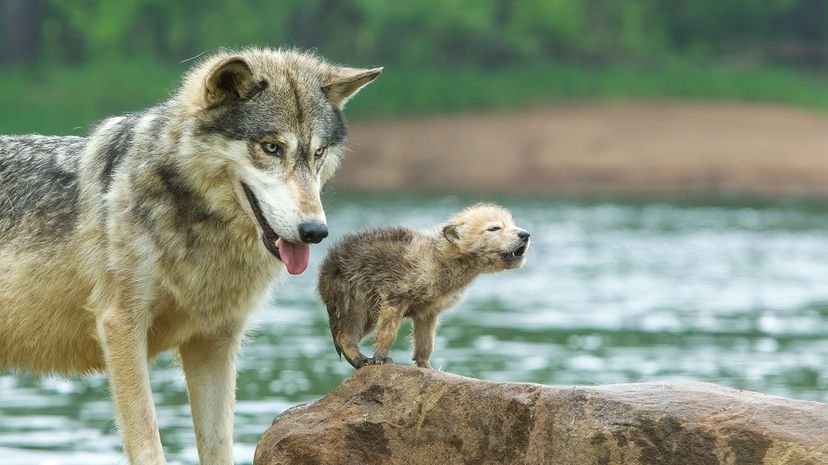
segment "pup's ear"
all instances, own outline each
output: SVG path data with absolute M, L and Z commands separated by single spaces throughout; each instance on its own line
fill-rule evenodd
M 327 84 L 322 87 L 323 92 L 326 94 L 335 107 L 342 109 L 347 101 L 363 87 L 372 81 L 382 73 L 383 68 L 366 69 L 344 68 L 335 68 Z
M 255 82 L 251 68 L 243 58 L 236 56 L 225 59 L 215 66 L 206 78 L 205 87 L 205 101 L 208 106 L 213 106 L 230 102 L 234 100 L 251 98 L 257 92 L 260 86 Z
M 456 243 L 460 238 L 459 233 L 459 226 L 456 224 L 449 223 L 442 228 L 442 234 L 448 241 L 452 243 Z

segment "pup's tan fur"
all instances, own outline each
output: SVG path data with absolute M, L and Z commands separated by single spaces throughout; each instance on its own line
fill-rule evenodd
M 389 363 L 388 351 L 395 341 L 401 320 L 407 317 L 413 321 L 414 360 L 417 366 L 429 368 L 439 313 L 457 303 L 466 288 L 479 274 L 496 272 L 522 266 L 529 243 L 529 233 L 515 226 L 508 210 L 490 204 L 482 204 L 464 210 L 439 228 L 417 231 L 399 228 L 364 232 L 346 236 L 330 250 L 322 266 L 318 288 L 329 315 L 330 328 L 337 351 L 356 368 L 369 364 Z M 375 328 L 377 333 L 373 358 L 369 359 L 359 351 L 359 342 Z
M 379 74 L 381 69 L 363 70 L 334 66 L 313 55 L 294 51 L 251 49 L 238 53 L 224 52 L 204 60 L 187 75 L 178 93 L 162 105 L 140 112 L 103 121 L 86 137 L 0 136 L 0 310 L 0 367 L 63 374 L 108 370 L 125 451 L 133 465 L 165 464 L 150 388 L 148 361 L 161 351 L 178 348 L 187 382 L 201 464 L 231 464 L 236 356 L 248 314 L 266 297 L 269 286 L 284 270 L 275 250 L 307 251 L 303 243 L 320 241 L 324 236 L 303 234 L 301 224 L 324 228 L 325 218 L 318 192 L 335 170 L 344 151 L 345 130 L 340 110 L 349 97 Z M 300 258 L 294 265 L 293 272 L 301 272 L 308 261 Z M 279 147 L 277 153 L 264 153 L 266 147 Z

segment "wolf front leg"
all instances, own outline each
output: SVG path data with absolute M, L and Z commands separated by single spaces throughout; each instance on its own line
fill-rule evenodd
M 383 305 L 380 309 L 377 321 L 377 333 L 375 343 L 374 356 L 370 363 L 379 364 L 393 363 L 393 360 L 387 355 L 390 349 L 396 339 L 400 324 L 404 314 L 404 310 L 396 306 Z
M 209 337 L 195 337 L 179 347 L 183 369 L 186 377 L 199 457 L 201 465 L 231 465 L 233 461 L 233 427 L 236 380 L 236 361 L 242 330 L 239 328 L 229 334 Z
M 433 346 L 437 325 L 437 312 L 430 313 L 418 315 L 413 318 L 414 353 L 413 360 L 418 367 L 431 368 L 429 360 L 433 350 Z
M 149 312 L 114 305 L 99 318 L 98 331 L 102 342 L 118 424 L 123 440 L 125 451 L 132 465 L 162 465 L 166 463 L 158 429 L 149 378 L 147 342 L 149 325 Z

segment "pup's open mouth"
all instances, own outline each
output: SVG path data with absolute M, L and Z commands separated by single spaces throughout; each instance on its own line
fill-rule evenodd
M 265 247 L 271 254 L 284 263 L 289 273 L 295 275 L 301 274 L 308 268 L 310 248 L 308 244 L 297 244 L 289 242 L 279 237 L 268 223 L 265 218 L 258 200 L 247 185 L 242 182 L 241 184 L 251 208 L 258 223 L 262 230 L 262 234 L 261 238 Z
M 504 261 L 509 262 L 516 262 L 521 259 L 524 255 L 528 247 L 528 243 L 524 244 L 510 252 L 503 252 L 501 255 Z

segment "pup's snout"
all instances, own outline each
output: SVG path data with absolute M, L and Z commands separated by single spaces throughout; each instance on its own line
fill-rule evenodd
M 530 233 L 528 231 L 522 230 L 517 233 L 517 234 L 519 238 L 525 242 L 527 242 L 528 241 L 530 237 Z
M 313 243 L 315 244 L 320 242 L 328 236 L 329 232 L 326 224 L 320 223 L 307 222 L 299 224 L 298 228 L 299 236 L 302 242 L 307 243 Z

